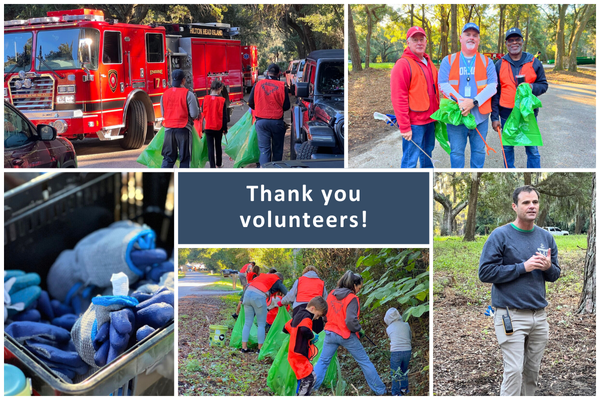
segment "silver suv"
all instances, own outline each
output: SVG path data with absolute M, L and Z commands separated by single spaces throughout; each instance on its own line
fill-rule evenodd
M 554 236 L 562 236 L 569 235 L 569 233 L 568 231 L 564 231 L 557 227 L 544 227 L 543 229 L 547 230 L 548 231 Z

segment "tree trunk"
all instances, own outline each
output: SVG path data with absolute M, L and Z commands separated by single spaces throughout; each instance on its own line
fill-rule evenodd
M 410 13 L 410 27 L 413 27 L 414 25 L 414 4 L 411 4 Z
M 564 34 L 565 16 L 568 5 L 558 5 L 559 9 L 559 17 L 557 30 L 556 37 L 556 45 L 557 47 L 555 55 L 555 64 L 554 71 L 564 71 L 563 64 L 564 40 Z
M 548 209 L 545 205 L 541 210 L 537 219 L 537 225 L 541 227 L 544 227 L 545 225 L 545 221 L 548 213 Z
M 465 235 L 463 241 L 475 241 L 476 221 L 477 201 L 480 182 L 481 173 L 472 173 L 471 189 L 468 202 L 469 204 L 466 224 L 465 231 Z
M 352 70 L 356 72 L 362 71 L 362 67 L 359 48 L 356 35 L 355 26 L 354 27 L 352 12 L 350 4 L 348 6 L 348 23 L 349 49 L 350 57 L 352 64 Z
M 499 25 L 497 53 L 503 53 L 504 43 L 504 34 L 505 14 L 505 10 L 507 6 L 508 5 L 499 5 L 500 14 L 499 21 Z
M 582 233 L 585 217 L 584 215 L 578 214 L 576 217 L 576 221 L 574 230 L 573 234 L 578 235 Z
M 374 25 L 380 20 L 376 16 L 376 10 L 386 6 L 377 6 L 369 9 L 369 5 L 364 5 L 367 18 L 367 31 L 366 42 L 365 69 L 369 68 L 371 49 L 371 39 Z
M 587 247 L 584 272 L 584 281 L 583 288 L 578 309 L 579 314 L 596 314 L 596 253 L 596 234 L 595 230 L 596 212 L 596 176 L 594 175 L 592 186 L 592 202 L 590 215 L 589 219 L 590 225 L 588 230 Z
M 577 55 L 578 43 L 585 28 L 589 19 L 595 11 L 595 5 L 587 4 L 583 10 L 581 19 L 577 23 L 576 32 L 570 50 L 568 69 L 571 72 L 577 72 Z
M 573 5 L 574 10 L 573 17 L 573 22 L 571 30 L 569 37 L 569 41 L 567 47 L 565 48 L 570 49 L 572 49 L 571 48 L 575 34 L 578 20 L 579 20 L 580 13 L 585 7 L 585 5 L 583 5 L 578 9 L 576 4 Z M 565 56 L 569 55 L 565 53 Z
M 441 236 L 450 236 L 455 226 L 455 219 L 458 214 L 468 205 L 467 201 L 459 203 L 458 205 L 453 208 L 452 203 L 448 197 L 442 194 L 437 193 L 434 189 L 434 198 L 437 202 L 441 204 L 444 209 L 442 224 L 441 229 Z
M 529 5 L 528 7 L 528 12 L 526 30 L 526 35 L 524 44 L 523 48 L 523 52 L 526 52 L 528 43 L 530 27 L 530 19 Z
M 532 173 L 530 172 L 525 172 L 524 175 L 524 185 L 531 185 L 532 179 Z
M 451 7 L 451 53 L 455 53 L 459 51 L 458 44 L 458 43 L 457 10 L 458 5 L 456 4 L 452 4 Z
M 440 54 L 440 60 L 441 60 L 448 55 L 448 23 L 449 15 L 443 4 L 438 6 L 440 6 Z

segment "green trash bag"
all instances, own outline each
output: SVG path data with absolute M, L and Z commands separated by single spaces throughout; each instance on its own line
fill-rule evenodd
M 233 329 L 230 340 L 230 347 L 238 348 L 242 348 L 242 333 L 245 322 L 245 314 L 244 307 L 242 306 L 239 314 Z M 258 328 L 255 320 L 253 324 L 250 331 L 250 335 L 248 341 L 248 348 L 257 347 L 258 343 L 257 332 L 258 334 Z
M 435 127 L 435 137 L 439 144 L 441 148 L 449 154 L 451 153 L 450 143 L 448 138 L 446 124 L 445 124 L 437 120 L 434 125 Z
M 276 355 L 283 343 L 286 337 L 290 336 L 282 331 L 285 325 L 291 318 L 285 307 L 280 307 L 276 317 L 271 326 L 259 353 L 258 360 L 262 360 L 267 357 L 274 359 Z
M 162 150 L 164 139 L 165 129 L 163 126 L 150 143 L 138 157 L 137 162 L 150 168 L 161 168 L 162 163 L 163 161 Z M 206 134 L 201 140 L 193 127 L 192 136 L 192 151 L 190 163 L 190 168 L 203 168 L 208 161 L 208 148 L 206 142 Z M 179 166 L 179 160 L 176 161 L 176 166 Z
M 244 115 L 233 127 L 229 129 L 228 134 L 223 136 L 222 143 L 225 153 L 234 160 L 234 168 L 242 168 L 250 164 L 259 162 L 260 151 L 258 147 L 258 141 L 256 131 L 252 121 L 252 115 L 249 109 Z
M 292 396 L 296 395 L 297 379 L 288 361 L 289 335 L 285 335 L 287 336 L 275 358 L 267 376 L 267 384 L 272 391 L 277 395 L 284 396 Z M 336 352 L 327 370 L 321 388 L 334 390 L 336 396 L 343 396 L 347 385 L 341 377 L 341 371 L 337 357 L 337 352 Z M 319 334 L 319 340 L 316 344 L 318 351 L 317 356 L 311 361 L 314 366 L 320 357 L 325 337 L 325 330 Z
M 518 86 L 515 98 L 515 105 L 502 130 L 502 144 L 506 146 L 543 146 L 542 138 L 534 113 L 534 109 L 542 107 L 542 102 L 533 94 L 529 84 L 522 84 Z
M 469 129 L 475 129 L 477 125 L 474 117 L 470 112 L 466 117 L 462 115 L 458 104 L 455 102 L 445 98 L 442 98 L 440 104 L 440 108 L 430 116 L 433 119 L 446 124 L 459 125 L 463 124 Z

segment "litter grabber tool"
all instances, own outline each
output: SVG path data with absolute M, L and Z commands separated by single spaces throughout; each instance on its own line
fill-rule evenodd
M 504 148 L 502 140 L 501 127 L 499 127 L 501 126 L 497 127 L 497 130 L 499 137 L 501 145 L 502 151 L 505 167 L 506 168 L 508 168 L 507 163 L 506 157 L 505 155 Z
M 373 115 L 374 119 L 385 121 L 388 125 L 398 127 L 397 121 L 395 115 L 393 115 L 383 114 L 375 111 Z M 430 156 L 420 147 L 411 139 L 410 138 L 410 142 L 414 144 L 419 150 L 429 158 L 434 166 L 435 168 L 435 162 L 439 162 L 439 160 L 435 160 Z
M 476 125 L 475 124 L 475 129 L 481 138 L 486 147 L 486 154 L 489 155 L 489 151 L 493 151 L 495 154 L 496 152 L 492 147 L 488 145 L 486 141 L 483 137 L 479 130 L 478 130 Z M 451 94 L 450 97 L 450 99 L 458 104 L 458 100 Z

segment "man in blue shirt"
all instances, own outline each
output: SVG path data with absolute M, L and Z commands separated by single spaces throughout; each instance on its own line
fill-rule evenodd
M 487 135 L 488 127 L 488 117 L 491 112 L 491 98 L 496 93 L 497 77 L 493 62 L 487 57 L 477 52 L 480 41 L 480 29 L 475 23 L 467 23 L 463 28 L 460 38 L 461 46 L 461 51 L 450 55 L 444 58 L 440 66 L 438 77 L 440 90 L 446 98 L 456 99 L 464 116 L 470 113 L 474 115 L 477 126 L 477 130 L 469 130 L 466 126 L 447 124 L 447 129 L 451 150 L 451 168 L 464 168 L 465 160 L 464 152 L 468 139 L 471 151 L 470 168 L 483 168 L 486 154 L 484 141 Z

